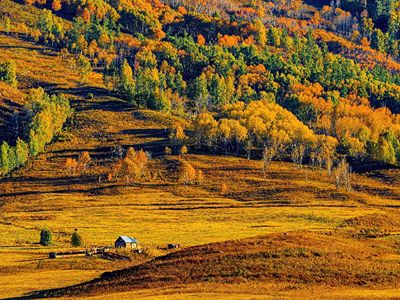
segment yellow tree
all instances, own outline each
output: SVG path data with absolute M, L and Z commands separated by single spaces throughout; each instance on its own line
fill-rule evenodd
M 190 163 L 186 161 L 182 161 L 180 166 L 179 173 L 179 181 L 185 185 L 191 184 L 191 183 L 195 182 L 197 173 L 195 169 Z
M 80 169 L 85 173 L 89 167 L 91 162 L 91 158 L 89 152 L 87 151 L 85 151 L 81 153 L 78 159 L 78 164 Z
M 257 20 L 256 20 L 254 24 L 256 33 L 256 40 L 258 45 L 262 47 L 265 47 L 267 42 L 267 32 L 265 26 L 261 20 L 259 19 Z
M 69 176 L 75 175 L 77 167 L 78 167 L 78 163 L 77 163 L 76 159 L 71 158 L 67 158 L 64 165 L 66 171 Z
M 347 191 L 351 191 L 351 183 L 350 179 L 351 175 L 351 170 L 349 165 L 345 159 L 344 159 L 340 161 L 340 162 L 337 166 L 334 171 L 336 183 L 336 187 L 338 190 L 342 187 L 344 187 Z

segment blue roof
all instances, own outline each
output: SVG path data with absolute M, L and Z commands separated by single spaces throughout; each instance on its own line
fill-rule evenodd
M 121 236 L 118 238 L 120 238 L 127 243 L 137 243 L 139 242 L 135 239 L 127 236 Z

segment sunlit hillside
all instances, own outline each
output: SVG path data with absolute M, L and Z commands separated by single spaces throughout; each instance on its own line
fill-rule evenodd
M 0 257 L 0 299 L 55 298 L 88 299 L 218 299 L 321 298 L 325 299 L 396 298 L 400 292 L 400 45 L 399 1 L 260 1 L 208 0 L 195 2 L 183 0 L 0 0 Z

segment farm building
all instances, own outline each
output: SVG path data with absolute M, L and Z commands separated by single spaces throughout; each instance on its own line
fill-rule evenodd
M 120 248 L 135 249 L 139 248 L 139 243 L 136 239 L 126 236 L 119 236 L 117 240 L 115 242 L 115 248 Z

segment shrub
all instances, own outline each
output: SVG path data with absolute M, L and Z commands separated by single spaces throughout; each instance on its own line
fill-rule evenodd
M 192 165 L 189 162 L 183 161 L 181 164 L 179 172 L 179 181 L 184 184 L 186 185 L 188 184 L 192 184 L 196 179 L 197 172 L 196 171 Z
M 164 154 L 168 156 L 172 154 L 172 149 L 170 147 L 166 146 L 164 150 Z
M 223 195 L 227 194 L 228 190 L 228 185 L 227 187 L 226 183 L 222 183 L 220 187 L 220 193 Z
M 50 230 L 46 228 L 43 228 L 40 233 L 40 244 L 44 246 L 50 246 L 52 243 L 52 234 Z
M 180 154 L 183 155 L 187 154 L 188 152 L 188 148 L 186 146 L 182 146 L 180 150 Z
M 197 180 L 196 180 L 198 184 L 201 184 L 204 180 L 204 174 L 202 170 L 198 170 L 197 173 Z
M 75 228 L 75 232 L 71 235 L 71 245 L 75 247 L 79 247 L 83 245 L 83 240 L 81 236 L 81 234 L 80 236 Z

